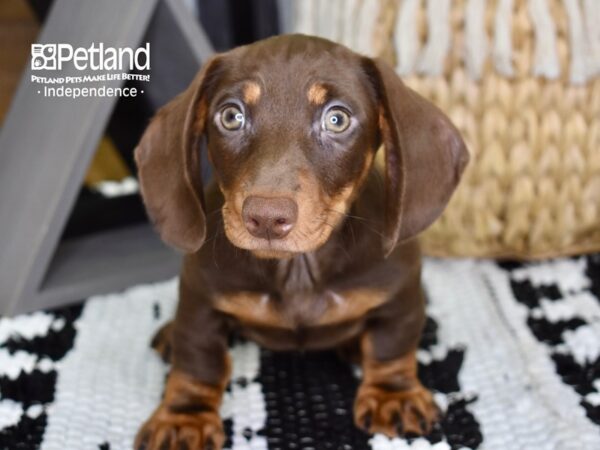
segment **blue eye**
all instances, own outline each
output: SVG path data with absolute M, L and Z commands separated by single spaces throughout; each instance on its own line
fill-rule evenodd
M 322 128 L 327 131 L 335 133 L 340 133 L 344 131 L 349 127 L 350 123 L 350 115 L 344 110 L 338 107 L 333 107 L 326 111 L 322 123 Z
M 242 111 L 236 106 L 231 105 L 224 108 L 221 113 L 220 118 L 221 123 L 223 127 L 227 130 L 232 131 L 238 130 L 242 128 L 245 122 L 245 117 Z

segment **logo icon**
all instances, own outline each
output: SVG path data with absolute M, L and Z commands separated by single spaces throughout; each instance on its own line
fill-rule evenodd
M 57 66 L 57 44 L 32 44 L 31 49 L 31 70 L 56 70 Z

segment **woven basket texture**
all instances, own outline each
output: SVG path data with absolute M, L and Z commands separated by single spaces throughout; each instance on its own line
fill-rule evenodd
M 533 259 L 600 250 L 600 82 L 598 66 L 586 71 L 584 65 L 600 59 L 599 48 L 587 43 L 588 36 L 578 27 L 593 24 L 592 19 L 585 16 L 584 2 L 600 18 L 600 7 L 584 0 L 362 0 L 347 1 L 299 0 L 296 4 L 296 30 L 333 39 L 372 56 L 380 56 L 395 65 L 407 84 L 437 105 L 450 116 L 461 132 L 471 153 L 471 162 L 456 193 L 441 218 L 421 236 L 426 254 L 437 256 L 464 256 Z M 498 44 L 503 38 L 500 27 L 504 27 L 504 37 L 508 39 L 508 52 Z M 502 19 L 499 8 L 506 9 Z

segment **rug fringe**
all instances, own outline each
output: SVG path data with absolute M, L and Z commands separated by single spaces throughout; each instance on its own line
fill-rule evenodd
M 600 0 L 583 0 L 583 6 L 585 27 L 588 49 L 588 77 L 594 77 L 600 75 Z
M 533 70 L 534 76 L 542 76 L 551 79 L 555 79 L 559 77 L 560 73 L 560 68 L 558 56 L 556 33 L 556 26 L 551 15 L 547 0 L 528 0 L 529 14 L 534 29 L 535 39 L 535 44 Z
M 488 40 L 486 32 L 486 27 L 485 16 L 487 0 L 469 0 L 467 4 L 465 18 L 465 64 L 468 71 L 472 78 L 476 80 L 480 79 L 482 75 L 484 64 L 488 55 Z
M 494 34 L 493 57 L 494 66 L 499 73 L 507 77 L 514 77 L 514 69 L 512 59 L 513 55 L 512 40 L 512 19 L 514 11 L 514 0 L 499 0 L 496 11 L 494 25 Z
M 574 84 L 582 84 L 586 82 L 588 77 L 587 45 L 587 38 L 584 27 L 581 9 L 578 0 L 563 0 L 564 5 L 566 10 L 569 23 L 570 53 L 571 53 L 570 74 L 570 81 Z
M 356 48 L 358 52 L 368 56 L 376 56 L 374 53 L 373 37 L 375 33 L 376 20 L 380 9 L 380 0 L 361 0 L 360 11 L 358 15 L 358 19 L 357 34 L 360 39 L 357 39 Z
M 527 22 L 531 24 L 534 36 L 531 60 L 531 75 L 551 79 L 558 79 L 564 71 L 569 71 L 566 77 L 572 85 L 584 84 L 600 74 L 600 0 L 519 0 L 519 4 L 513 0 L 462 0 L 459 7 L 464 14 L 463 57 L 466 71 L 472 79 L 480 80 L 486 70 L 486 61 L 490 59 L 493 70 L 508 78 L 514 77 L 517 70 L 516 51 L 514 39 L 515 16 L 518 4 L 526 8 Z M 462 31 L 452 27 L 452 14 L 453 0 L 397 0 L 395 13 L 394 25 L 393 42 L 397 58 L 396 71 L 405 77 L 415 74 L 438 76 L 442 74 L 453 43 L 456 39 L 453 34 Z M 376 27 L 381 25 L 382 14 L 389 14 L 390 2 L 385 0 L 296 0 L 296 32 L 311 34 L 337 41 L 367 56 L 374 56 L 383 49 Z M 569 45 L 566 52 L 559 45 L 563 31 L 563 17 L 556 16 L 555 6 L 566 15 Z M 426 38 L 422 43 L 421 14 L 426 14 Z M 488 14 L 493 14 L 493 22 L 489 25 Z
M 418 14 L 421 7 L 421 0 L 404 0 L 397 15 L 395 27 L 394 43 L 396 48 L 398 57 L 397 70 L 400 75 L 408 75 L 413 72 L 416 64 L 421 44 L 418 29 Z
M 440 76 L 443 72 L 445 60 L 450 48 L 451 40 L 450 12 L 451 0 L 429 0 L 427 3 L 427 13 L 428 35 L 427 41 L 423 50 L 420 56 L 417 68 L 419 73 L 425 74 L 431 76 Z
M 301 2 L 295 2 L 295 15 L 296 21 L 294 29 L 297 33 L 312 35 L 317 35 L 316 19 L 315 14 L 318 0 L 305 0 Z
M 345 0 L 341 8 L 341 22 L 343 22 L 342 29 L 343 27 L 342 34 L 341 43 L 351 48 L 355 48 L 355 40 L 357 35 L 356 24 L 358 13 L 359 4 L 360 0 Z

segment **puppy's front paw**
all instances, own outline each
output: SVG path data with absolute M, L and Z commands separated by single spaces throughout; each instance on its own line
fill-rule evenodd
M 211 411 L 202 411 L 191 413 L 182 413 L 169 411 L 168 407 L 161 405 L 139 431 L 136 437 L 134 446 L 134 450 L 220 450 L 225 440 L 222 423 L 218 413 Z
M 383 433 L 389 437 L 393 437 L 408 433 L 413 433 L 419 435 L 427 434 L 439 417 L 439 410 L 435 404 L 430 391 L 419 384 L 412 388 L 404 390 L 388 390 L 369 385 L 361 385 L 358 392 L 354 407 L 354 416 L 356 425 L 370 433 Z

